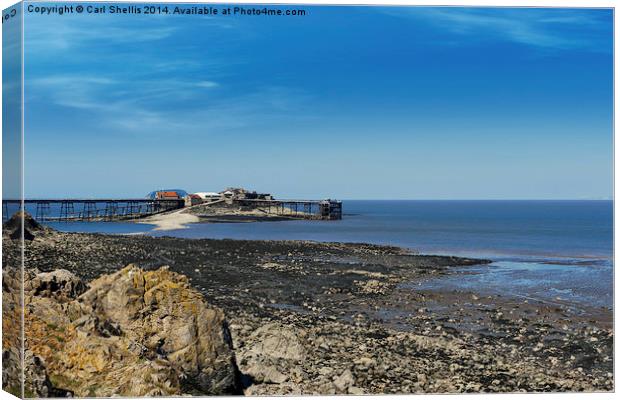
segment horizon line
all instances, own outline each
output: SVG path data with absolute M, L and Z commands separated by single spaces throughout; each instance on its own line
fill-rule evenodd
M 413 199 L 411 198 L 395 199 L 382 198 L 370 199 L 341 198 L 343 199 L 336 199 L 334 200 L 349 201 L 613 201 L 613 198 L 522 198 L 524 199 L 518 198 L 474 198 L 448 199 L 426 198 L 421 198 Z

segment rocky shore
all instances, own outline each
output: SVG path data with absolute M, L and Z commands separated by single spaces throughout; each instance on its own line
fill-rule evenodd
M 198 217 L 200 222 L 211 223 L 219 223 L 223 222 L 230 223 L 244 223 L 269 221 L 273 222 L 300 219 L 306 219 L 312 215 L 286 208 L 279 209 L 277 213 L 270 213 L 265 209 L 258 207 L 244 207 L 232 204 L 219 203 L 215 205 L 202 204 L 186 208 L 181 213 L 192 215 Z
M 235 361 L 229 329 L 222 311 L 207 304 L 199 293 L 188 285 L 187 278 L 164 267 L 154 271 L 145 271 L 132 264 L 115 273 L 102 276 L 86 285 L 81 279 L 67 270 L 59 269 L 49 272 L 40 272 L 30 269 L 24 273 L 24 310 L 26 377 L 24 396 L 29 397 L 109 397 L 120 395 L 129 397 L 195 394 L 232 394 L 241 393 L 238 369 Z M 20 389 L 16 378 L 20 358 L 18 337 L 6 338 L 15 341 L 4 349 L 3 354 L 5 388 L 18 396 Z M 20 277 L 16 270 L 9 268 L 3 272 L 3 303 L 14 303 L 20 291 Z M 8 319 L 12 310 L 4 308 L 4 317 Z
M 168 282 L 183 282 L 185 293 L 200 293 L 199 307 L 223 313 L 221 322 L 230 334 L 231 366 L 227 376 L 239 381 L 219 393 L 270 394 L 317 394 L 602 391 L 613 391 L 613 347 L 612 312 L 605 309 L 583 309 L 470 292 L 415 290 L 416 283 L 425 278 L 456 273 L 453 267 L 486 264 L 485 260 L 419 255 L 397 247 L 353 244 L 286 241 L 193 240 L 162 237 L 59 233 L 42 227 L 32 227 L 25 251 L 25 263 L 34 276 L 63 269 L 84 283 L 84 291 L 67 302 L 79 302 L 90 291 L 128 268 L 138 274 L 166 274 Z M 19 249 L 10 229 L 4 229 L 4 264 L 18 265 Z M 166 386 L 185 393 L 218 393 L 204 385 L 184 386 L 165 373 L 160 375 Z M 70 390 L 79 395 L 83 392 L 53 379 L 49 392 Z M 170 348 L 142 356 L 149 362 L 170 357 Z M 36 354 L 44 365 L 53 365 L 41 354 Z M 169 330 L 160 336 L 165 339 L 176 334 Z M 122 342 L 129 337 L 123 332 L 116 340 Z M 157 314 L 158 321 L 174 311 Z M 226 343 L 225 335 L 213 343 Z M 202 371 L 192 363 L 190 371 Z M 118 318 L 106 314 L 101 320 Z M 68 350 L 59 344 L 58 353 Z M 87 335 L 101 335 L 91 329 Z

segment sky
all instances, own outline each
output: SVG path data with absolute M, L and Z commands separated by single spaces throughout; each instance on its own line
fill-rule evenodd
M 190 192 L 218 191 L 231 186 L 272 193 L 281 198 L 398 199 L 600 199 L 612 197 L 613 133 L 613 97 L 612 10 L 601 9 L 462 8 L 294 6 L 306 10 L 306 16 L 247 16 L 75 14 L 53 15 L 25 14 L 25 197 L 141 197 L 154 189 L 179 188 Z

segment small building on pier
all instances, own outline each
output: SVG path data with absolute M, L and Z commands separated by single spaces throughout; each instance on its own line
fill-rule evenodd
M 147 199 L 158 200 L 181 200 L 185 198 L 188 194 L 185 190 L 177 189 L 160 189 L 149 193 L 146 197 Z
M 175 191 L 159 191 L 155 193 L 155 198 L 159 200 L 177 200 L 181 199 L 181 196 Z
M 201 199 L 208 202 L 211 201 L 215 201 L 221 199 L 222 195 L 222 194 L 215 192 L 197 192 L 192 195 L 198 196 Z
M 226 198 L 230 198 L 238 200 L 242 200 L 246 199 L 251 200 L 272 200 L 274 199 L 272 195 L 268 193 L 258 193 L 255 191 L 250 191 L 243 188 L 228 188 L 224 191 L 220 192 L 220 196 L 221 195 Z

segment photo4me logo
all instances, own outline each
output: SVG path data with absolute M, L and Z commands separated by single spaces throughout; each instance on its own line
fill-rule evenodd
M 294 9 L 282 8 L 241 6 L 227 7 L 184 5 L 167 6 L 163 5 L 114 5 L 72 4 L 48 6 L 32 4 L 29 4 L 26 9 L 27 13 L 46 15 L 83 14 L 144 14 L 175 15 L 235 15 L 278 16 L 303 16 L 307 15 L 307 11 L 303 9 Z

